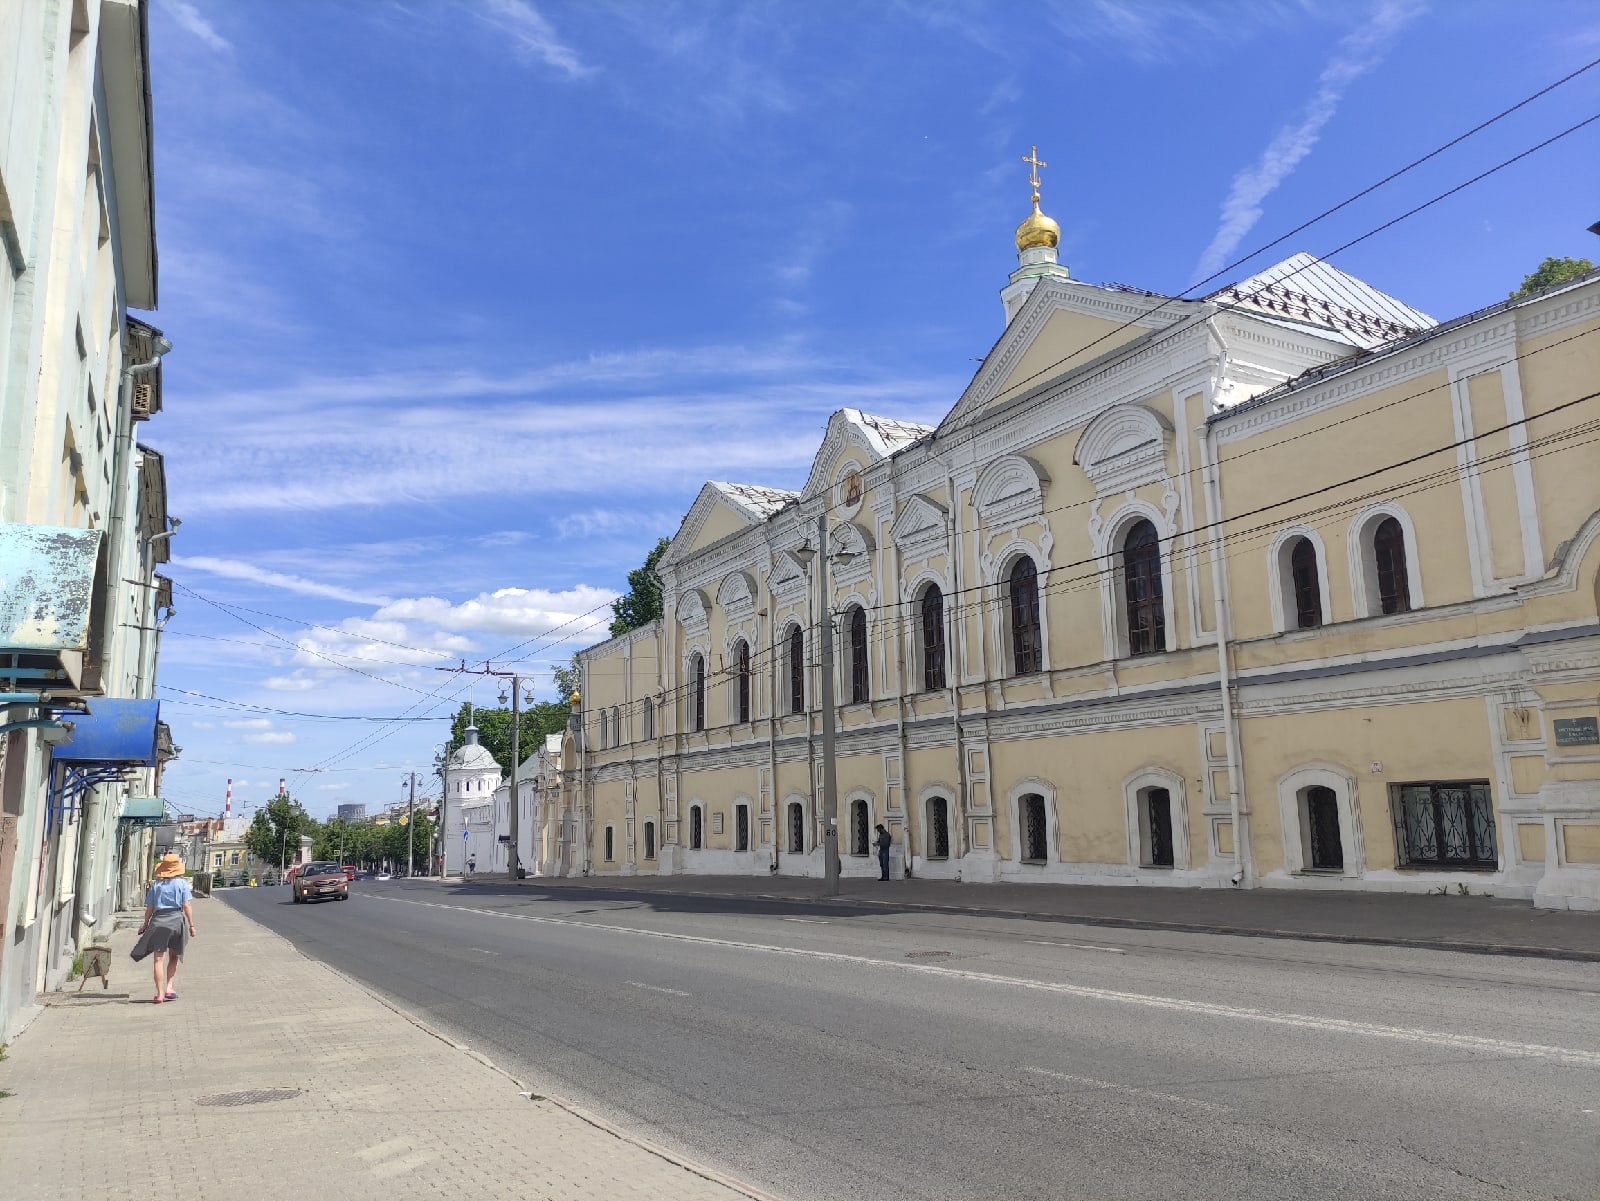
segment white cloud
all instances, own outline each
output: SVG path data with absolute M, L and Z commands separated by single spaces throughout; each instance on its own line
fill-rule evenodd
M 263 718 L 251 718 L 249 719 L 238 719 L 223 721 L 223 727 L 231 729 L 270 729 L 273 723 L 269 719 Z
M 289 691 L 294 692 L 309 691 L 319 687 L 320 681 L 312 676 L 298 673 L 287 676 L 271 676 L 262 682 L 267 688 L 277 691 Z
M 252 582 L 295 594 L 362 604 L 380 605 L 388 602 L 386 598 L 308 579 L 290 574 L 266 570 L 250 563 L 211 556 L 174 556 L 174 565 L 189 570 L 196 570 L 229 579 Z
M 293 732 L 285 731 L 266 731 L 244 735 L 242 741 L 252 744 L 263 745 L 285 745 L 294 743 L 297 739 Z
M 1280 129 L 1255 163 L 1237 173 L 1222 206 L 1218 228 L 1195 268 L 1195 279 L 1202 280 L 1221 270 L 1262 215 L 1264 201 L 1313 149 L 1323 129 L 1334 116 L 1350 84 L 1380 63 L 1405 25 L 1423 11 L 1415 0 L 1380 0 L 1366 22 L 1345 36 L 1318 78 L 1318 86 L 1298 121 Z
M 316 786 L 318 791 L 340 791 L 349 789 L 352 786 L 348 783 L 325 783 Z
M 526 0 L 477 0 L 477 15 L 484 21 L 510 37 L 515 48 L 521 55 L 541 62 L 555 69 L 571 80 L 593 75 L 595 69 L 582 61 L 575 50 L 563 42 L 549 21 Z
M 214 50 L 227 51 L 232 49 L 231 43 L 221 36 L 196 6 L 188 0 L 163 0 L 163 6 L 179 26 Z

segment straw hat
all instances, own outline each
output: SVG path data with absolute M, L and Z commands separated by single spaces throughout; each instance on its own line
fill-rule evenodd
M 179 856 L 175 853 L 169 852 L 163 856 L 154 869 L 154 875 L 156 879 L 169 879 L 181 876 L 185 873 L 185 866 Z

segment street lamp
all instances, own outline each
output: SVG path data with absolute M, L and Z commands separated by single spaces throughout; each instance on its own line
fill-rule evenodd
M 840 865 L 837 824 L 837 770 L 835 744 L 835 729 L 833 623 L 828 566 L 829 560 L 825 511 L 817 516 L 818 549 L 813 550 L 808 542 L 791 553 L 804 569 L 809 571 L 814 559 L 818 564 L 819 623 L 823 774 L 822 804 L 824 828 L 825 895 L 838 895 L 840 888 Z M 855 556 L 850 552 L 835 556 L 844 563 Z

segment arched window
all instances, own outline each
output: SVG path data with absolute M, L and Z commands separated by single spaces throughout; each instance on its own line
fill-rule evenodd
M 652 699 L 647 697 L 643 700 L 642 709 L 642 731 L 644 739 L 650 739 L 654 737 L 654 708 Z
M 1337 794 L 1327 786 L 1312 786 L 1303 790 L 1305 844 L 1309 853 L 1308 870 L 1344 872 L 1344 856 Z
M 937 691 L 946 688 L 944 615 L 942 592 L 936 584 L 929 584 L 923 592 L 920 604 L 920 634 L 924 691 Z
M 689 820 L 689 849 L 700 850 L 704 845 L 704 834 L 703 809 L 698 804 L 690 807 Z
M 870 810 L 867 800 L 857 799 L 850 803 L 850 854 L 858 856 L 868 856 L 871 847 L 870 826 Z
M 735 806 L 735 844 L 734 849 L 738 851 L 748 851 L 750 847 L 750 811 L 749 806 L 741 804 Z
M 656 859 L 656 840 L 655 823 L 651 821 L 646 821 L 643 826 L 644 846 L 644 859 L 651 860 Z
M 1024 555 L 1015 562 L 1010 571 L 1008 584 L 1014 675 L 1025 675 L 1040 672 L 1042 664 L 1042 651 L 1037 571 L 1032 559 Z
M 1166 642 L 1160 548 L 1156 529 L 1149 520 L 1140 520 L 1129 529 L 1124 539 L 1122 553 L 1129 654 L 1134 655 L 1157 653 L 1166 650 Z
M 944 797 L 937 796 L 928 798 L 926 805 L 926 856 L 930 859 L 947 859 L 949 855 L 948 799 Z
M 1048 843 L 1046 807 L 1045 798 L 1036 792 L 1022 795 L 1018 800 L 1018 815 L 1021 857 L 1024 863 L 1044 863 L 1048 861 Z
M 613 706 L 611 712 L 612 737 L 614 745 L 624 745 L 627 740 L 624 736 L 621 711 L 618 706 Z
M 605 749 L 608 744 L 608 719 L 606 710 L 602 709 L 598 711 L 597 738 L 597 749 Z
M 791 628 L 788 636 L 787 663 L 789 682 L 790 711 L 793 715 L 805 713 L 805 643 L 804 632 L 798 624 Z
M 1171 793 L 1167 788 L 1151 787 L 1141 790 L 1138 797 L 1141 844 L 1141 866 L 1172 868 L 1175 864 L 1175 850 Z
M 1324 619 L 1322 610 L 1320 580 L 1315 546 L 1308 538 L 1300 537 L 1295 541 L 1290 554 L 1290 569 L 1297 629 L 1321 627 Z
M 788 852 L 794 854 L 805 853 L 805 822 L 803 805 L 797 801 L 788 804 Z
M 733 653 L 734 667 L 736 678 L 736 719 L 738 723 L 748 723 L 751 719 L 751 692 L 750 653 L 748 643 L 742 639 L 735 644 Z
M 1406 558 L 1405 535 L 1399 520 L 1393 516 L 1386 516 L 1376 527 L 1373 534 L 1373 554 L 1380 612 L 1384 614 L 1404 613 L 1411 609 L 1409 580 Z
M 703 656 L 697 653 L 691 657 L 689 674 L 690 680 L 689 713 L 691 729 L 696 732 L 703 731 L 705 727 L 705 662 Z
M 866 613 L 863 607 L 857 605 L 851 609 L 848 619 L 848 629 L 851 703 L 865 703 L 870 699 Z

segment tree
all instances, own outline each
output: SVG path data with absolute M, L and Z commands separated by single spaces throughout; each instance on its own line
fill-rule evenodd
M 479 741 L 494 757 L 505 775 L 510 776 L 511 712 L 507 709 L 475 709 L 464 703 L 452 721 L 451 736 L 444 753 L 446 757 L 464 744 L 466 727 L 475 723 L 479 731 Z M 534 752 L 548 734 L 560 732 L 565 729 L 570 715 L 570 705 L 564 700 L 536 702 L 520 713 L 519 751 L 524 759 Z
M 1513 299 L 1522 297 L 1582 275 L 1594 270 L 1594 264 L 1588 259 L 1561 258 L 1547 257 L 1533 273 L 1526 276 L 1520 288 L 1509 295 Z
M 263 809 L 258 809 L 246 834 L 246 845 L 251 854 L 269 866 L 277 866 L 298 854 L 300 837 L 305 834 L 315 835 L 319 826 L 288 793 L 284 792 L 271 799 Z
M 581 679 L 581 671 L 575 657 L 566 667 L 557 667 L 553 669 L 553 677 L 558 696 L 561 700 L 570 702 L 571 695 L 580 691 Z
M 660 538 L 641 566 L 628 574 L 629 592 L 613 603 L 614 620 L 610 624 L 610 634 L 614 637 L 642 627 L 661 616 L 663 612 L 661 584 L 655 568 L 670 545 L 670 539 Z
M 318 860 L 338 860 L 343 863 L 359 863 L 365 860 L 372 827 L 364 823 L 354 823 L 335 817 L 319 827 L 314 836 L 313 853 Z
M 429 861 L 434 833 L 434 824 L 419 806 L 412 821 L 413 831 L 403 819 L 380 828 L 381 838 L 380 856 L 399 866 L 402 872 L 406 871 L 405 865 L 409 848 L 413 868 L 424 867 Z

